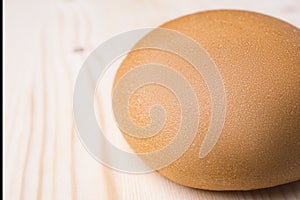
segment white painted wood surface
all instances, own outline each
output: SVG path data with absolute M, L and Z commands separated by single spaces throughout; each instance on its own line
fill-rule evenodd
M 75 78 L 84 60 L 93 49 L 110 37 L 119 33 L 141 27 L 154 27 L 169 20 L 186 14 L 208 9 L 225 8 L 244 9 L 262 12 L 285 20 L 299 27 L 300 23 L 300 0 L 249 1 L 243 0 L 239 1 L 229 0 L 218 1 L 214 0 L 197 1 L 193 0 L 180 1 L 170 0 L 114 0 L 110 1 L 98 0 L 75 1 L 68 0 L 44 1 L 30 0 L 26 1 L 16 0 L 6 0 L 5 28 L 6 40 L 6 61 L 5 68 L 6 72 L 5 123 L 5 160 L 6 174 L 5 183 L 6 199 L 129 199 L 256 199 L 300 199 L 300 182 L 293 183 L 273 188 L 246 192 L 214 192 L 192 189 L 174 183 L 162 177 L 156 173 L 141 175 L 133 175 L 116 172 L 96 162 L 84 149 L 76 135 L 72 111 L 72 97 Z

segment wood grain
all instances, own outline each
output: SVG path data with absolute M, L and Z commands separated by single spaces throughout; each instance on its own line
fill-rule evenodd
M 300 199 L 300 182 L 293 183 L 267 189 L 245 192 L 215 192 L 192 189 L 174 183 L 155 173 L 140 175 L 134 175 L 117 172 L 95 161 L 82 146 L 77 136 L 73 119 L 72 100 L 75 78 L 83 62 L 92 50 L 111 36 L 124 31 L 147 26 L 156 26 L 170 19 L 189 13 L 201 10 L 221 7 L 246 8 L 272 14 L 291 22 L 296 25 L 300 26 L 300 6 L 297 0 L 289 0 L 284 3 L 278 0 L 267 3 L 258 1 L 252 1 L 251 5 L 245 1 L 233 4 L 230 0 L 224 1 L 217 6 L 213 1 L 196 2 L 191 0 L 176 3 L 169 0 L 165 1 L 135 1 L 131 0 L 117 1 L 98 1 L 94 0 L 84 1 L 34 1 L 6 0 L 6 55 L 6 59 L 5 136 L 5 162 L 6 172 L 5 185 L 6 199 L 179 199 Z M 103 99 L 99 98 L 99 104 L 103 104 Z

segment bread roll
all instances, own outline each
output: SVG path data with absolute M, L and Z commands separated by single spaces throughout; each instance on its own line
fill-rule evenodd
M 208 85 L 193 65 L 181 57 L 168 52 L 155 49 L 142 49 L 129 53 L 118 70 L 115 78 L 113 91 L 120 79 L 133 69 L 149 63 L 158 63 L 172 68 L 188 81 L 197 98 L 200 112 L 198 130 L 192 144 L 181 157 L 169 165 L 157 170 L 161 175 L 179 184 L 195 188 L 211 190 L 248 190 L 269 187 L 300 180 L 300 30 L 292 25 L 272 17 L 252 12 L 229 10 L 215 10 L 188 15 L 163 24 L 161 28 L 174 30 L 194 40 L 207 52 L 214 63 L 222 79 L 226 96 L 226 114 L 223 128 L 216 144 L 210 152 L 202 158 L 199 157 L 200 148 L 207 133 L 212 118 L 212 103 Z M 159 104 L 165 109 L 166 117 L 163 129 L 156 135 L 148 138 L 137 138 L 124 133 L 124 137 L 135 152 L 140 153 L 148 153 L 162 148 L 173 140 L 181 125 L 181 113 L 180 102 L 171 90 L 161 85 L 153 83 L 138 88 L 130 98 L 128 112 L 132 122 L 138 126 L 145 126 L 151 124 L 149 110 L 154 104 Z M 166 38 L 155 38 L 151 39 L 163 42 Z M 135 47 L 143 43 L 143 38 Z

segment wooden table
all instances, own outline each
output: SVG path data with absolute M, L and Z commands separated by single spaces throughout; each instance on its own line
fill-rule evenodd
M 85 59 L 93 49 L 113 35 L 140 27 L 154 27 L 166 21 L 186 14 L 208 9 L 225 8 L 245 9 L 257 11 L 272 15 L 285 20 L 299 27 L 300 23 L 300 2 L 296 0 L 251 1 L 213 0 L 200 1 L 190 0 L 183 1 L 165 0 L 124 0 L 120 1 L 88 0 L 83 1 L 60 0 L 44 1 L 30 0 L 26 1 L 16 0 L 6 0 L 5 29 L 6 38 L 5 54 L 5 95 L 5 183 L 6 199 L 130 199 L 278 199 L 300 199 L 300 182 L 293 183 L 273 188 L 246 192 L 214 192 L 192 189 L 174 183 L 155 173 L 140 175 L 134 175 L 117 172 L 100 164 L 93 159 L 82 146 L 76 134 L 72 110 L 72 98 L 75 79 L 79 69 Z

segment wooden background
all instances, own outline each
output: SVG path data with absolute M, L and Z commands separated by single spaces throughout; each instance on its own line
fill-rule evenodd
M 5 168 L 5 185 L 6 199 L 64 199 L 164 199 L 185 199 L 189 200 L 198 199 L 300 199 L 300 181 L 274 188 L 245 192 L 214 192 L 192 189 L 174 183 L 155 173 L 140 175 L 133 175 L 117 172 L 101 165 L 92 158 L 83 147 L 76 135 L 72 109 L 72 100 L 73 88 L 76 75 L 87 55 L 102 42 L 114 35 L 126 31 L 141 27 L 154 27 L 169 20 L 186 14 L 208 9 L 225 8 L 246 9 L 262 12 L 285 20 L 299 27 L 300 23 L 300 0 L 249 1 L 243 0 L 238 1 L 232 0 L 187 0 L 183 1 L 169 0 L 113 0 L 109 1 L 99 0 L 63 0 L 39 0 L 6 0 L 5 29 L 5 78 Z

